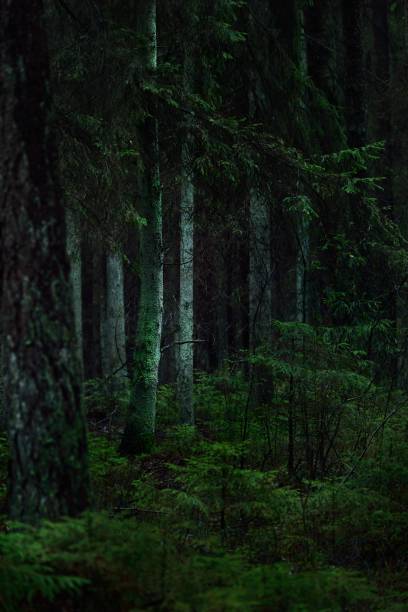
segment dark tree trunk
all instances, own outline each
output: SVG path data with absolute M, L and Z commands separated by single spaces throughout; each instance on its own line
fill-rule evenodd
M 33 523 L 42 517 L 55 518 L 62 515 L 74 515 L 86 508 L 88 493 L 85 422 L 80 405 L 80 385 L 74 347 L 72 306 L 70 302 L 69 268 L 65 250 L 65 232 L 64 209 L 54 172 L 56 168 L 55 147 L 50 129 L 48 90 L 49 63 L 41 0 L 0 0 L 0 139 L 1 143 L 0 190 L 3 301 L 2 308 L 6 341 L 6 394 L 8 405 L 11 454 L 10 509 L 13 518 Z
M 363 38 L 362 35 L 362 4 L 361 0 L 343 0 L 342 6 L 343 10 L 343 27 L 345 47 L 345 89 L 346 111 L 346 121 L 349 140 L 349 145 L 354 148 L 363 146 L 365 143 L 366 121 L 365 102 L 365 82 Z

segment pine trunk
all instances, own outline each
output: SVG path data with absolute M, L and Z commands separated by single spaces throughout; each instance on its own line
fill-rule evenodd
M 88 488 L 85 422 L 80 403 L 80 387 L 73 335 L 74 324 L 69 283 L 69 268 L 66 250 L 65 213 L 56 176 L 56 149 L 50 128 L 48 89 L 49 63 L 41 0 L 9 0 L 0 2 L 1 79 L 0 100 L 0 118 L 1 162 L 0 175 L 2 250 L 2 313 L 7 346 L 6 396 L 9 409 L 9 436 L 11 448 L 10 513 L 13 519 L 35 522 L 42 517 L 52 518 L 80 513 L 87 506 Z

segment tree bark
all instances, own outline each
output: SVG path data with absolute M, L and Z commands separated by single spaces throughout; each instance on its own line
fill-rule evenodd
M 392 160 L 392 177 L 393 211 L 394 218 L 404 239 L 408 240 L 408 168 L 407 164 L 408 154 L 408 142 L 406 135 L 408 128 L 408 121 L 406 97 L 406 83 L 408 72 L 408 6 L 405 2 L 396 13 L 393 19 L 394 43 L 392 51 L 391 112 Z M 396 311 L 396 332 L 398 351 L 398 355 L 396 376 L 399 386 L 406 391 L 408 390 L 408 283 L 404 277 L 401 284 L 397 286 L 395 303 Z M 406 277 L 406 270 L 401 274 Z
M 77 358 L 80 365 L 81 371 L 83 371 L 83 333 L 82 310 L 82 266 L 81 239 L 79 226 L 76 214 L 72 209 L 67 208 L 66 213 L 67 241 L 67 250 L 70 266 L 70 279 L 73 305 L 75 329 L 75 334 Z
M 194 346 L 193 342 L 194 326 L 194 203 L 195 197 L 192 164 L 192 137 L 188 120 L 185 139 L 182 144 L 181 159 L 180 219 L 180 283 L 179 306 L 179 347 L 177 391 L 180 408 L 180 417 L 183 424 L 194 425 L 193 394 L 193 374 Z M 184 63 L 184 92 L 186 96 L 191 92 L 194 68 L 191 47 L 186 45 Z
M 80 387 L 73 335 L 74 323 L 70 294 L 64 209 L 56 175 L 56 149 L 50 124 L 49 103 L 49 60 L 41 0 L 1 0 L 0 5 L 0 138 L 2 145 L 0 155 L 0 187 L 2 283 L 2 311 L 7 347 L 7 362 L 6 393 L 9 410 L 8 428 L 11 449 L 10 512 L 12 518 L 35 523 L 41 517 L 54 518 L 63 515 L 75 515 L 86 508 L 88 496 L 88 481 L 85 420 L 81 409 Z
M 123 261 L 122 257 L 119 253 L 113 252 L 108 252 L 106 260 L 106 309 L 105 332 L 105 361 L 105 376 L 113 376 L 117 383 L 123 382 L 126 378 L 127 374 L 126 361 L 126 343 L 125 320 Z
M 298 322 L 306 322 L 309 317 L 309 308 L 310 304 L 309 291 L 308 273 L 310 261 L 310 224 L 308 216 L 302 210 L 296 217 L 296 258 L 295 291 L 296 296 L 295 305 L 295 320 Z M 308 75 L 307 49 L 304 25 L 304 14 L 303 9 L 299 8 L 296 3 L 296 12 L 297 26 L 295 35 L 298 39 L 298 44 L 294 45 L 295 49 L 295 59 L 301 81 L 301 86 L 299 90 L 299 107 L 305 109 L 307 104 L 306 97 L 305 83 Z M 304 189 L 303 185 L 299 184 L 299 188 L 303 191 Z
M 158 126 L 155 108 L 151 108 L 138 130 L 143 168 L 139 176 L 140 212 L 145 221 L 140 230 L 140 295 L 138 313 L 136 345 L 134 359 L 131 405 L 121 444 L 121 452 L 131 455 L 148 450 L 152 445 L 154 440 L 156 416 L 156 398 L 160 357 L 160 350 L 163 304 L 163 256 L 162 233 L 162 201 L 159 162 L 159 149 Z M 157 67 L 156 0 L 144 0 L 140 5 L 138 16 L 138 31 L 147 41 L 139 56 L 141 77 L 154 77 Z
M 270 344 L 271 338 L 272 298 L 271 283 L 272 279 L 271 260 L 271 237 L 270 208 L 271 204 L 259 177 L 254 172 L 249 178 L 249 346 L 252 351 L 262 345 Z M 265 21 L 270 22 L 271 9 L 268 4 L 257 0 L 251 0 L 248 6 L 249 10 L 249 32 L 248 37 L 249 47 L 254 56 L 255 65 L 250 65 L 248 71 L 248 108 L 251 121 L 265 121 L 266 115 L 269 111 L 269 97 L 264 85 L 265 81 L 261 72 L 263 68 L 260 63 L 260 50 L 264 48 L 269 50 L 269 45 L 264 43 L 260 46 L 259 24 Z
M 362 0 L 342 0 L 343 18 L 343 26 L 345 49 L 345 95 L 346 105 L 345 110 L 346 120 L 349 142 L 349 146 L 355 148 L 365 145 L 366 125 L 365 88 L 366 81 L 364 67 L 364 55 L 362 33 Z

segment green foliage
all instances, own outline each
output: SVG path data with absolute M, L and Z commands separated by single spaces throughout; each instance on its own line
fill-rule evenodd
M 90 472 L 93 495 L 93 501 L 96 508 L 101 509 L 106 509 L 116 503 L 127 489 L 132 479 L 132 474 L 131 467 L 127 459 L 119 455 L 117 451 L 117 444 L 103 436 L 90 434 L 88 439 L 89 451 Z
M 82 587 L 88 583 L 86 579 L 73 575 L 56 573 L 52 565 L 52 560 L 48 546 L 41 537 L 41 533 L 21 525 L 13 527 L 15 530 L 7 534 L 0 532 L 0 608 L 6 612 L 15 612 L 22 609 L 23 604 L 33 605 L 36 598 L 41 598 L 52 602 L 61 593 L 79 592 Z
M 241 555 L 214 550 L 199 554 L 184 544 L 176 547 L 168 532 L 130 519 L 115 519 L 93 514 L 79 519 L 45 524 L 36 531 L 25 529 L 0 536 L 0 546 L 3 554 L 0 572 L 1 598 L 3 609 L 14 612 L 32 604 L 39 610 L 43 599 L 57 601 L 64 591 L 66 600 L 70 591 L 75 593 L 70 600 L 84 610 L 125 610 L 151 608 L 160 609 L 212 611 L 221 609 L 254 610 L 261 606 L 274 609 L 297 610 L 354 609 L 367 604 L 373 599 L 373 590 L 365 579 L 356 573 L 333 568 L 312 573 L 295 571 L 287 564 L 250 566 Z
M 177 418 L 173 388 L 160 389 L 161 433 L 154 452 L 131 462 L 117 454 L 117 442 L 100 433 L 90 435 L 90 465 L 97 508 L 110 508 L 112 514 L 92 513 L 77 519 L 44 524 L 37 529 L 20 527 L 0 534 L 0 602 L 7 611 L 40 610 L 48 599 L 55 606 L 106 612 L 146 609 L 200 611 L 277 609 L 290 611 L 404 609 L 408 542 L 406 471 L 407 456 L 405 398 L 374 385 L 369 376 L 372 368 L 354 337 L 327 328 L 315 329 L 308 325 L 275 322 L 274 353 L 262 349 L 248 360 L 262 384 L 253 398 L 250 383 L 233 361 L 215 375 L 199 374 L 196 389 L 198 428 L 173 425 Z M 327 435 L 331 445 L 325 468 L 318 464 L 318 480 L 309 468 Z M 288 471 L 289 419 L 295 419 L 293 472 Z M 319 429 L 324 409 L 330 417 L 323 432 Z M 400 410 L 384 420 L 388 403 Z M 270 385 L 263 389 L 263 377 Z M 248 427 L 243 440 L 245 419 Z

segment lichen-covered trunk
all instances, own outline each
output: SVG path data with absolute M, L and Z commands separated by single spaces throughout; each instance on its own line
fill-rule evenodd
M 83 331 L 82 308 L 82 267 L 81 244 L 81 239 L 79 225 L 76 213 L 72 209 L 68 208 L 66 212 L 67 244 L 67 250 L 70 266 L 70 278 L 72 297 L 74 315 L 75 333 L 76 349 L 78 362 L 82 372 L 83 368 Z
M 179 349 L 177 389 L 181 421 L 184 424 L 194 425 L 193 394 L 193 371 L 194 349 L 193 339 L 194 327 L 194 190 L 192 162 L 192 142 L 191 133 L 187 124 L 185 140 L 182 144 L 181 163 L 180 212 L 180 283 L 179 306 Z M 191 90 L 193 74 L 193 66 L 192 53 L 186 47 L 184 65 L 184 88 L 187 95 Z
M 124 289 L 123 260 L 121 255 L 115 252 L 108 252 L 106 260 L 106 318 L 104 323 L 105 329 L 105 339 L 104 346 L 105 356 L 104 363 L 106 376 L 113 376 L 115 383 L 120 383 L 125 381 L 127 375 L 126 360 L 125 306 L 124 301 Z
M 131 455 L 148 450 L 154 441 L 156 414 L 156 398 L 160 357 L 160 350 L 163 304 L 163 256 L 162 233 L 162 205 L 159 160 L 159 149 L 158 126 L 155 107 L 151 111 L 144 119 L 138 131 L 143 169 L 140 173 L 139 180 L 140 205 L 138 211 L 146 222 L 140 227 L 139 257 L 140 277 L 140 291 L 137 322 L 136 344 L 132 372 L 130 407 L 121 445 L 121 452 Z M 140 6 L 138 16 L 138 30 L 147 42 L 139 52 L 140 75 L 154 77 L 157 67 L 156 0 L 145 0 Z
M 43 20 L 43 8 L 41 0 L 1 0 L 0 5 L 0 189 L 2 290 L 2 314 L 6 339 L 6 390 L 11 457 L 10 490 L 10 513 L 14 519 L 35 522 L 42 517 L 55 518 L 62 515 L 76 515 L 87 506 L 88 486 L 85 422 L 80 403 L 80 386 L 73 334 L 74 326 L 69 283 L 69 267 L 65 247 L 66 243 L 64 209 L 55 174 L 56 164 L 55 146 L 50 126 L 48 92 L 48 53 Z

